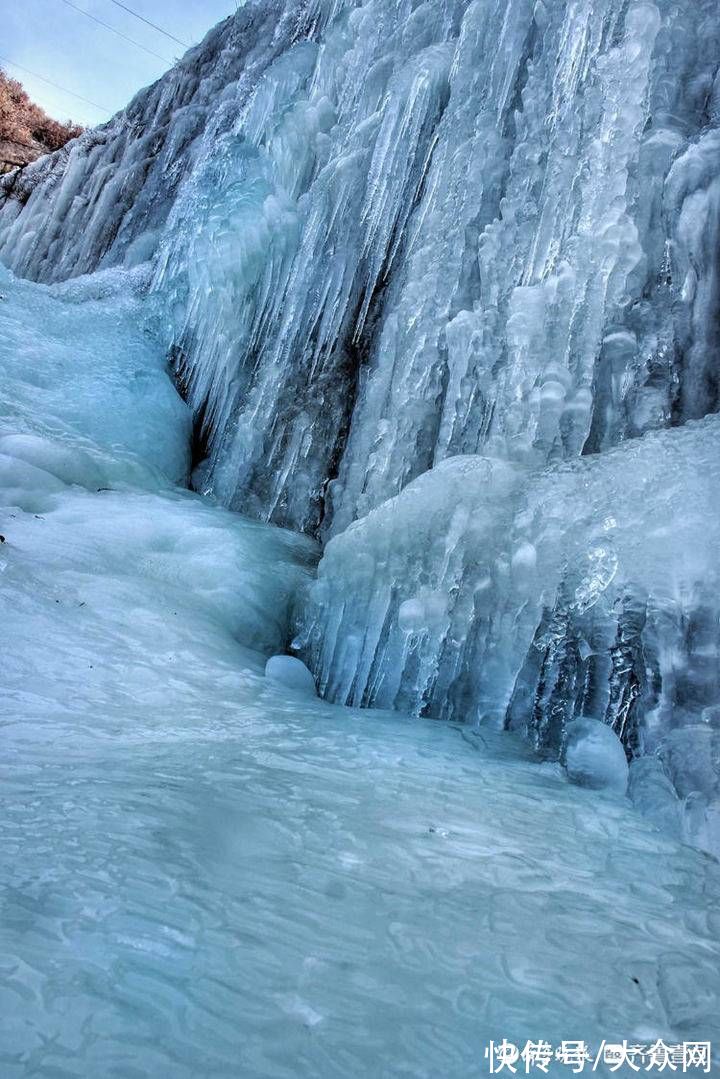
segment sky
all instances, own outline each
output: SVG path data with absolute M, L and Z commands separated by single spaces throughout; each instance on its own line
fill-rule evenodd
M 21 3 L 3 4 L 0 65 L 9 75 L 20 80 L 33 100 L 59 121 L 71 120 L 89 127 L 101 123 L 127 104 L 137 91 L 160 77 L 185 50 L 183 46 L 169 39 L 125 11 L 111 0 L 25 0 Z M 213 25 L 236 10 L 238 0 L 122 0 L 126 5 L 189 45 L 197 43 Z M 145 47 L 147 52 L 94 22 L 84 12 L 89 13 Z M 74 93 L 75 97 L 42 81 L 37 75 Z

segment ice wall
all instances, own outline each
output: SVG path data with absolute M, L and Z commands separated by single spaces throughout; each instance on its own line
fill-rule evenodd
M 167 306 L 167 336 L 196 414 L 205 423 L 209 460 L 197 482 L 234 507 L 303 530 L 334 534 L 448 455 L 478 453 L 536 465 L 602 450 L 643 432 L 701 417 L 717 408 L 720 61 L 720 31 L 713 0 L 671 2 L 443 0 L 434 3 L 252 0 L 109 124 L 6 182 L 0 221 L 0 255 L 18 271 L 45 280 L 145 258 L 160 246 L 155 285 Z
M 177 344 L 193 402 L 210 424 L 210 460 L 202 483 L 235 507 L 302 529 L 336 533 L 447 455 L 478 452 L 535 465 L 606 448 L 629 436 L 703 415 L 716 407 L 717 313 L 718 146 L 715 74 L 720 53 L 717 23 L 710 5 L 482 3 L 404 4 L 366 3 L 339 12 L 318 41 L 303 41 L 268 70 L 222 145 L 210 146 L 173 213 L 173 234 L 158 276 L 174 308 L 169 340 Z
M 242 517 L 172 483 L 187 473 L 190 417 L 169 379 L 165 354 L 146 319 L 145 271 L 113 269 L 51 287 L 17 280 L 0 266 L 0 770 L 0 994 L 0 1074 L 3 1079 L 119 1079 L 293 1079 L 395 1077 L 462 1079 L 477 1074 L 488 1042 L 508 1038 L 523 1046 L 535 1028 L 555 1045 L 576 1030 L 598 1056 L 604 1039 L 720 1040 L 720 943 L 710 897 L 720 891 L 720 865 L 652 830 L 622 799 L 576 788 L 553 766 L 536 761 L 518 738 L 466 732 L 396 714 L 347 710 L 277 683 L 278 665 L 265 659 L 286 645 L 291 605 L 316 560 L 313 541 Z M 609 1079 L 613 1066 L 599 1061 L 593 1074 Z M 568 1068 L 553 1060 L 548 1075 L 567 1076 Z
M 556 465 L 539 472 L 491 458 L 460 456 L 447 460 L 409 485 L 400 495 L 359 520 L 327 545 L 296 644 L 320 675 L 320 691 L 335 701 L 397 708 L 419 714 L 522 730 L 544 755 L 563 756 L 569 723 L 582 716 L 599 719 L 614 730 L 631 759 L 656 754 L 687 805 L 680 807 L 671 791 L 653 791 L 660 773 L 644 766 L 633 778 L 634 794 L 656 812 L 663 808 L 693 838 L 701 828 L 714 834 L 709 848 L 720 851 L 720 756 L 720 620 L 718 616 L 718 551 L 720 547 L 720 418 L 714 417 L 673 430 L 649 434 L 606 453 Z

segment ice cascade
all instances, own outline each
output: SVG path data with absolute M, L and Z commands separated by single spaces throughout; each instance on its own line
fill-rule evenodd
M 624 745 L 634 797 L 709 849 L 719 849 L 720 605 L 717 598 L 720 312 L 720 31 L 715 0 L 250 0 L 108 124 L 0 182 L 0 257 L 18 273 L 47 283 L 118 266 L 131 274 L 150 260 L 150 302 L 195 424 L 195 488 L 237 511 L 319 537 L 327 548 L 297 627 L 296 648 L 329 698 L 523 730 L 540 751 L 565 760 L 569 724 L 583 718 L 607 723 Z

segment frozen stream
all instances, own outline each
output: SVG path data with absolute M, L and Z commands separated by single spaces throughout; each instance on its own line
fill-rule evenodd
M 514 737 L 476 735 L 439 723 L 328 705 L 275 689 L 261 674 L 265 656 L 282 649 L 292 595 L 311 571 L 315 553 L 309 541 L 246 521 L 172 485 L 184 475 L 188 423 L 151 338 L 140 330 L 142 273 L 110 275 L 57 288 L 16 283 L 0 270 L 0 467 L 2 647 L 2 919 L 0 923 L 0 1074 L 3 1079 L 209 1079 L 213 1077 L 463 1077 L 486 1073 L 483 1053 L 489 1039 L 656 1040 L 719 1039 L 718 865 L 712 858 L 665 838 L 621 800 L 571 787 L 553 765 L 539 765 Z M 566 1066 L 551 1065 L 549 1075 L 572 1074 Z

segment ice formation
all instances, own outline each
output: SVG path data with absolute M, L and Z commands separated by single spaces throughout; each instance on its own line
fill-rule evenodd
M 262 669 L 264 654 L 285 646 L 295 591 L 317 556 L 312 541 L 241 519 L 175 486 L 188 477 L 190 418 L 169 377 L 163 352 L 149 333 L 140 295 L 143 276 L 116 270 L 46 290 L 10 278 L 0 266 L 0 348 L 3 354 L 0 387 L 0 484 L 4 509 L 1 567 L 6 633 L 37 633 L 14 608 L 9 594 L 42 562 L 54 580 L 42 590 L 46 604 L 72 608 L 75 618 L 92 617 L 105 604 L 151 640 L 163 613 L 183 623 L 190 649 L 190 613 L 197 629 L 217 622 L 249 651 L 253 669 Z M 133 598 L 123 610 L 122 597 L 144 581 L 144 599 Z M 179 652 L 171 662 L 184 662 Z
M 158 331 L 195 418 L 194 487 L 236 510 L 330 540 L 296 643 L 329 698 L 525 730 L 542 752 L 562 756 L 567 723 L 588 711 L 613 727 L 632 761 L 651 752 L 674 784 L 680 821 L 715 819 L 719 787 L 710 742 L 691 733 L 718 702 L 717 504 L 716 422 L 720 361 L 720 29 L 714 0 L 513 1 L 251 0 L 107 125 L 1 182 L 0 256 L 19 273 L 47 282 L 114 267 L 149 280 Z M 687 765 L 698 746 L 711 753 L 701 773 Z
M 720 25 L 714 0 L 250 0 L 114 120 L 0 182 L 0 258 L 27 282 L 0 270 L 0 568 L 3 650 L 7 915 L 0 928 L 10 1041 L 0 1043 L 3 1077 L 45 1074 L 178 1076 L 467 1075 L 476 1071 L 489 1038 L 720 1038 L 715 862 L 676 844 L 678 838 L 720 855 L 720 377 Z M 370 707 L 453 722 L 417 724 Z M 631 812 L 624 788 L 650 821 Z
M 242 518 L 172 482 L 186 476 L 189 416 L 173 389 L 142 295 L 143 272 L 111 271 L 52 288 L 16 281 L 0 268 L 0 568 L 2 724 L 0 1071 L 3 1077 L 141 1075 L 150 1079 L 334 1076 L 395 1075 L 459 1079 L 476 1071 L 491 1038 L 524 1041 L 530 1028 L 559 1044 L 572 1027 L 597 1048 L 603 1038 L 720 1039 L 717 925 L 707 897 L 720 889 L 717 865 L 659 833 L 625 802 L 571 786 L 511 735 L 461 733 L 447 725 L 334 707 L 273 680 L 300 662 L 284 655 L 292 607 L 318 556 L 311 540 Z M 440 614 L 430 596 L 405 612 L 409 625 Z M 578 979 L 578 956 L 595 976 Z
M 670 430 L 648 434 L 610 451 L 536 471 L 489 458 L 457 457 L 446 460 L 328 543 L 306 607 L 298 644 L 319 675 L 321 692 L 335 701 L 404 709 L 413 713 L 523 729 L 540 751 L 560 754 L 569 721 L 586 714 L 600 718 L 620 736 L 630 758 L 658 752 L 682 799 L 695 790 L 711 801 L 707 812 L 716 813 L 719 773 L 717 753 L 710 751 L 720 652 L 717 552 L 720 548 L 720 419 L 714 416 Z M 703 767 L 689 768 L 691 730 L 699 723 L 708 739 L 694 743 Z
M 304 696 L 316 697 L 316 688 L 313 675 L 303 662 L 296 657 L 284 654 L 271 656 L 265 666 L 265 676 L 272 681 L 285 686 Z
M 568 775 L 574 783 L 596 789 L 612 791 L 620 795 L 625 795 L 628 785 L 629 769 L 624 749 L 620 740 L 607 723 L 591 718 L 579 717 L 568 725 L 565 749 L 565 763 Z
M 203 482 L 229 505 L 296 528 L 336 533 L 450 454 L 476 453 L 538 464 L 603 450 L 629 437 L 702 416 L 717 406 L 717 279 L 720 32 L 714 0 L 575 0 L 571 2 L 464 0 L 417 3 L 380 0 L 251 0 L 168 75 L 110 123 L 4 183 L 10 194 L 0 215 L 0 252 L 16 271 L 46 280 L 144 260 L 158 248 L 157 285 L 167 304 L 167 333 L 196 412 L 205 422 L 210 458 Z

